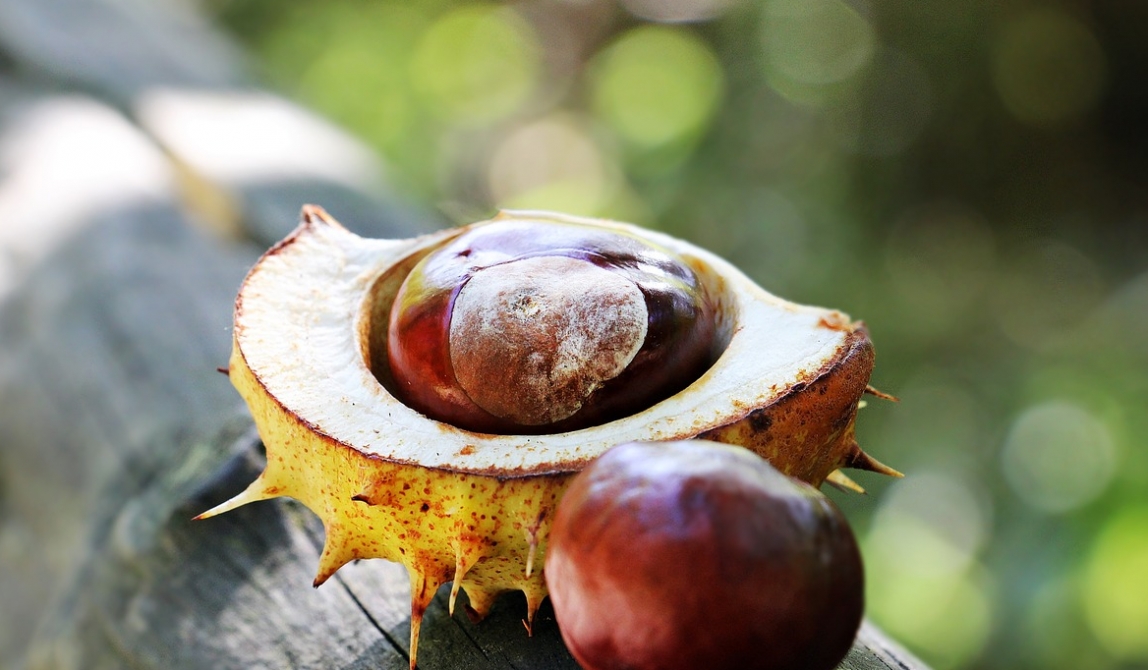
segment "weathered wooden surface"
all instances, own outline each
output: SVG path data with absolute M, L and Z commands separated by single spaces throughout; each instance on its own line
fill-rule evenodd
M 377 170 L 321 123 L 302 116 L 282 142 L 312 142 L 308 160 L 291 166 L 247 134 L 225 138 L 249 166 L 239 173 L 216 161 L 193 127 L 204 119 L 204 89 L 250 104 L 211 106 L 217 128 L 241 127 L 239 117 L 268 102 L 262 95 L 234 89 L 245 80 L 229 46 L 213 52 L 220 59 L 188 64 L 185 56 L 221 39 L 193 17 L 163 13 L 167 5 L 86 0 L 10 0 L 0 4 L 0 276 L 0 668 L 405 668 L 409 630 L 408 582 L 403 568 L 378 560 L 348 565 L 320 589 L 311 588 L 323 532 L 311 513 L 290 501 L 266 501 L 208 521 L 190 522 L 192 516 L 240 490 L 259 470 L 260 449 L 245 408 L 216 367 L 227 363 L 231 303 L 240 278 L 261 250 L 292 228 L 301 203 L 316 200 L 362 234 L 406 236 L 439 223 L 429 216 L 386 195 Z M 576 668 L 545 605 L 529 638 L 522 624 L 524 602 L 507 596 L 480 625 L 446 614 L 443 591 L 424 620 L 419 659 L 425 668 Z M 923 667 L 867 626 L 843 667 L 861 670 Z M 190 97 L 157 99 L 148 92 L 156 85 L 196 86 Z M 357 169 L 348 173 L 307 167 L 350 156 Z

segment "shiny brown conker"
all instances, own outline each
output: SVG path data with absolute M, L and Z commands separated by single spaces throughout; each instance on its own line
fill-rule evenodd
M 603 423 L 637 412 L 687 387 L 715 360 L 715 305 L 691 268 L 670 251 L 623 232 L 570 223 L 514 219 L 476 226 L 420 260 L 403 282 L 390 313 L 386 356 L 402 401 L 431 418 L 473 431 L 508 434 L 561 432 Z
M 574 479 L 558 506 L 547 548 L 545 577 L 562 635 L 573 655 L 588 670 L 625 669 L 640 670 L 767 668 L 775 670 L 830 670 L 847 655 L 863 615 L 863 568 L 854 536 L 839 510 L 815 488 L 779 473 L 763 459 L 742 448 L 698 440 L 660 443 L 626 443 L 609 450 Z

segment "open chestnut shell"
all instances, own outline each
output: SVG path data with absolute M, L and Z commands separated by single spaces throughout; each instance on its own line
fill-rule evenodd
M 246 277 L 236 300 L 229 378 L 248 405 L 267 450 L 267 468 L 243 493 L 201 515 L 202 519 L 254 501 L 291 496 L 321 516 L 327 535 L 315 582 L 317 586 L 352 559 L 383 558 L 402 563 L 410 574 L 412 594 L 411 665 L 415 665 L 420 618 L 439 586 L 452 581 L 451 608 L 460 589 L 466 589 L 474 616 L 483 616 L 499 593 L 517 589 L 526 593 L 528 622 L 547 593 L 541 569 L 555 508 L 571 477 L 615 445 L 634 440 L 659 441 L 700 437 L 750 448 L 782 472 L 816 486 L 827 480 L 846 487 L 852 483 L 838 468 L 855 467 L 897 474 L 866 455 L 854 441 L 853 424 L 873 366 L 873 349 L 864 327 L 837 311 L 794 304 L 767 293 L 722 259 L 687 242 L 630 225 L 542 212 L 504 212 L 493 220 L 405 240 L 365 239 L 349 232 L 316 206 L 305 206 L 301 226 L 262 256 Z M 647 407 L 603 423 L 557 433 L 534 435 L 476 432 L 427 415 L 405 403 L 388 355 L 390 316 L 401 285 L 424 257 L 473 231 L 509 222 L 545 230 L 557 225 L 575 225 L 621 234 L 667 250 L 692 272 L 712 308 L 711 365 L 684 388 Z
M 660 443 L 627 443 L 614 447 L 574 478 L 556 509 L 545 566 L 548 587 L 562 635 L 572 653 L 586 670 L 670 670 L 766 668 L 773 670 L 832 670 L 846 655 L 862 620 L 864 584 L 862 562 L 852 531 L 833 503 L 813 487 L 784 475 L 749 451 L 701 440 Z

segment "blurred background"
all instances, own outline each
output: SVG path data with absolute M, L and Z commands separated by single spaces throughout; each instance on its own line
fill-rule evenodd
M 241 59 L 251 81 L 324 117 L 371 150 L 339 134 L 314 155 L 305 141 L 272 146 L 278 159 L 349 184 L 378 159 L 379 181 L 402 200 L 434 211 L 443 223 L 478 221 L 502 207 L 544 208 L 632 221 L 692 240 L 730 259 L 771 292 L 795 301 L 839 308 L 867 323 L 879 354 L 873 385 L 902 399 L 898 405 L 872 399 L 858 421 L 859 440 L 870 453 L 908 475 L 897 481 L 857 474 L 868 496 L 831 493 L 848 514 L 863 544 L 868 572 L 868 616 L 935 668 L 1148 668 L 1148 232 L 1148 3 L 1125 1 L 559 0 L 483 3 L 448 0 L 203 0 L 191 11 L 229 38 L 190 56 L 203 71 L 224 55 Z M 197 156 L 221 136 L 189 114 L 218 109 L 172 105 L 163 97 L 130 107 L 133 117 L 203 171 L 220 176 L 243 172 L 227 155 Z M 205 190 L 194 200 L 203 212 L 227 212 L 230 202 Z M 346 202 L 320 202 L 338 215 Z
M 542 0 L 517 3 L 211 0 L 207 11 L 250 50 L 265 81 L 362 137 L 385 158 L 395 189 L 461 223 L 486 217 L 499 207 L 548 208 L 633 221 L 693 240 L 729 258 L 769 290 L 789 299 L 840 308 L 867 322 L 879 353 L 874 385 L 902 399 L 895 405 L 874 400 L 858 420 L 864 447 L 909 475 L 899 482 L 857 475 L 869 496 L 836 495 L 865 544 L 870 616 L 935 668 L 1148 668 L 1148 169 L 1148 5 L 1136 2 L 749 0 Z

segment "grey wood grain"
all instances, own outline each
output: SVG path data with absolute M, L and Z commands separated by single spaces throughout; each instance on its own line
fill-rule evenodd
M 0 474 L 3 501 L 0 506 L 0 539 L 7 547 L 4 572 L 21 578 L 1 580 L 6 612 L 20 613 L 0 627 L 7 645 L 21 645 L 61 582 L 92 558 L 92 543 L 101 529 L 95 516 L 103 506 L 126 503 L 129 490 L 108 487 L 127 474 L 144 481 L 159 472 L 173 446 L 170 436 L 207 430 L 243 413 L 242 405 L 213 368 L 226 361 L 229 320 L 225 306 L 233 299 L 235 287 L 253 254 L 217 247 L 194 233 L 174 209 L 146 208 L 108 213 L 68 241 L 45 264 L 31 272 L 0 309 Z

